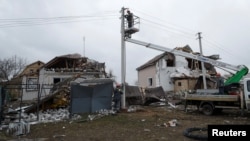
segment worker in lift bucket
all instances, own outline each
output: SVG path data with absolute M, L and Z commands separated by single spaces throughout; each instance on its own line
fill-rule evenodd
M 131 10 L 127 10 L 127 15 L 126 13 L 125 17 L 127 20 L 128 24 L 128 28 L 132 28 L 134 23 L 133 15 L 134 14 L 129 11 Z

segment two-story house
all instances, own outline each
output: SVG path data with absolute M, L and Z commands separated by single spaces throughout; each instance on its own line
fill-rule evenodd
M 165 92 L 166 91 L 172 91 L 176 92 L 180 90 L 185 90 L 194 89 L 197 83 L 198 79 L 201 75 L 201 62 L 195 60 L 172 54 L 172 53 L 165 52 L 150 60 L 141 66 L 137 68 L 138 74 L 138 83 L 139 87 L 145 87 L 150 88 L 162 86 Z M 205 67 L 206 69 L 207 75 L 213 74 L 217 74 L 215 69 L 212 65 L 205 63 Z M 176 49 L 184 51 L 189 53 L 193 53 L 194 54 L 191 48 L 187 45 L 186 46 L 177 48 Z

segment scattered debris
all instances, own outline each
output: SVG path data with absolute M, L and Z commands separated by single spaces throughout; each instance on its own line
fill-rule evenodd
M 144 129 L 145 132 L 150 132 L 152 130 L 148 129 Z
M 132 86 L 126 85 L 126 101 L 128 105 L 149 105 L 153 103 L 160 102 L 166 101 L 165 100 L 165 93 L 162 87 L 161 86 L 154 88 L 145 88 L 136 86 Z
M 175 105 L 170 102 L 168 102 L 168 106 L 169 104 L 172 108 L 176 108 L 179 107 Z
M 25 113 L 21 113 L 21 118 L 16 118 L 14 121 L 0 125 L 1 130 L 6 129 L 7 134 L 17 136 L 24 135 L 30 132 L 30 125 L 32 125 L 42 123 L 55 122 L 70 119 L 70 114 L 67 108 L 61 109 L 63 108 L 56 110 L 49 110 L 42 112 L 39 113 L 39 121 L 37 121 L 37 115 L 36 115 L 32 113 L 29 114 Z M 81 116 L 75 114 L 71 116 L 71 120 L 77 120 L 81 118 Z
M 111 115 L 115 115 L 116 113 L 117 112 L 113 110 L 101 109 L 101 110 L 95 113 L 96 114 L 88 115 L 88 119 L 86 120 L 91 121 L 104 117 L 105 116 Z
M 58 138 L 65 137 L 67 135 L 53 135 L 53 138 Z
M 11 123 L 8 125 L 7 134 L 17 136 L 24 135 L 30 132 L 30 124 L 26 122 L 22 121 L 21 121 L 17 123 Z
M 135 112 L 143 110 L 143 108 L 141 106 L 137 105 L 130 105 L 127 110 L 127 112 Z
M 177 121 L 178 120 L 174 119 L 169 121 L 168 122 L 163 124 L 165 127 L 173 127 L 177 126 Z
M 7 140 L 10 141 L 48 141 L 48 138 L 37 138 L 33 139 L 21 138 L 17 138 L 19 139 Z
M 72 121 L 73 120 L 78 120 L 82 118 L 80 115 L 75 114 L 71 116 L 67 108 L 61 109 L 63 108 L 56 110 L 49 110 L 42 112 L 39 113 L 39 121 L 37 121 L 37 117 L 36 115 L 32 113 L 30 114 L 22 113 L 22 118 L 20 122 L 19 123 L 16 119 L 15 121 L 10 123 L 6 126 L 0 125 L 1 129 L 6 128 L 7 128 L 6 132 L 11 135 L 17 136 L 24 135 L 30 132 L 30 125 L 42 123 L 55 122 L 61 121 L 64 120 L 71 119 L 70 124 Z M 105 116 L 112 115 L 116 114 L 116 112 L 112 110 L 101 109 L 101 110 L 96 112 L 95 114 L 89 115 L 88 116 L 87 121 L 92 121 L 101 118 Z M 54 138 L 63 137 L 66 135 L 55 135 Z M 62 128 L 64 129 L 67 127 L 63 126 Z
M 165 106 L 166 105 L 166 101 L 164 100 L 160 100 L 162 101 L 156 102 L 149 104 L 149 106 Z
M 177 121 L 178 120 L 174 119 L 168 122 L 171 127 L 175 127 L 177 125 Z

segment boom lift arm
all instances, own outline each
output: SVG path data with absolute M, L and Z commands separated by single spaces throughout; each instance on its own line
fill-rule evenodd
M 206 63 L 208 63 L 212 65 L 220 68 L 224 68 L 229 69 L 234 71 L 238 71 L 235 74 L 225 81 L 225 85 L 228 85 L 234 83 L 239 83 L 239 82 L 242 78 L 244 76 L 248 73 L 248 69 L 246 66 L 242 65 L 235 66 L 230 64 L 219 61 L 204 57 L 200 55 L 196 55 L 189 53 L 177 50 L 172 49 L 157 45 L 133 39 L 129 38 L 124 39 L 129 42 L 147 47 L 153 49 L 165 52 L 174 53 L 172 54 L 182 56 L 188 58 L 189 58 L 200 61 Z

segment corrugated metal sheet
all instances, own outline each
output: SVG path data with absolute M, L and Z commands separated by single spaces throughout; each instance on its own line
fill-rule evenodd
M 93 113 L 102 109 L 106 109 L 110 111 L 112 102 L 113 86 L 113 81 L 110 79 L 92 79 L 90 80 L 84 80 L 80 83 L 76 82 L 72 82 L 71 85 L 71 93 L 70 112 L 71 114 L 78 113 Z

